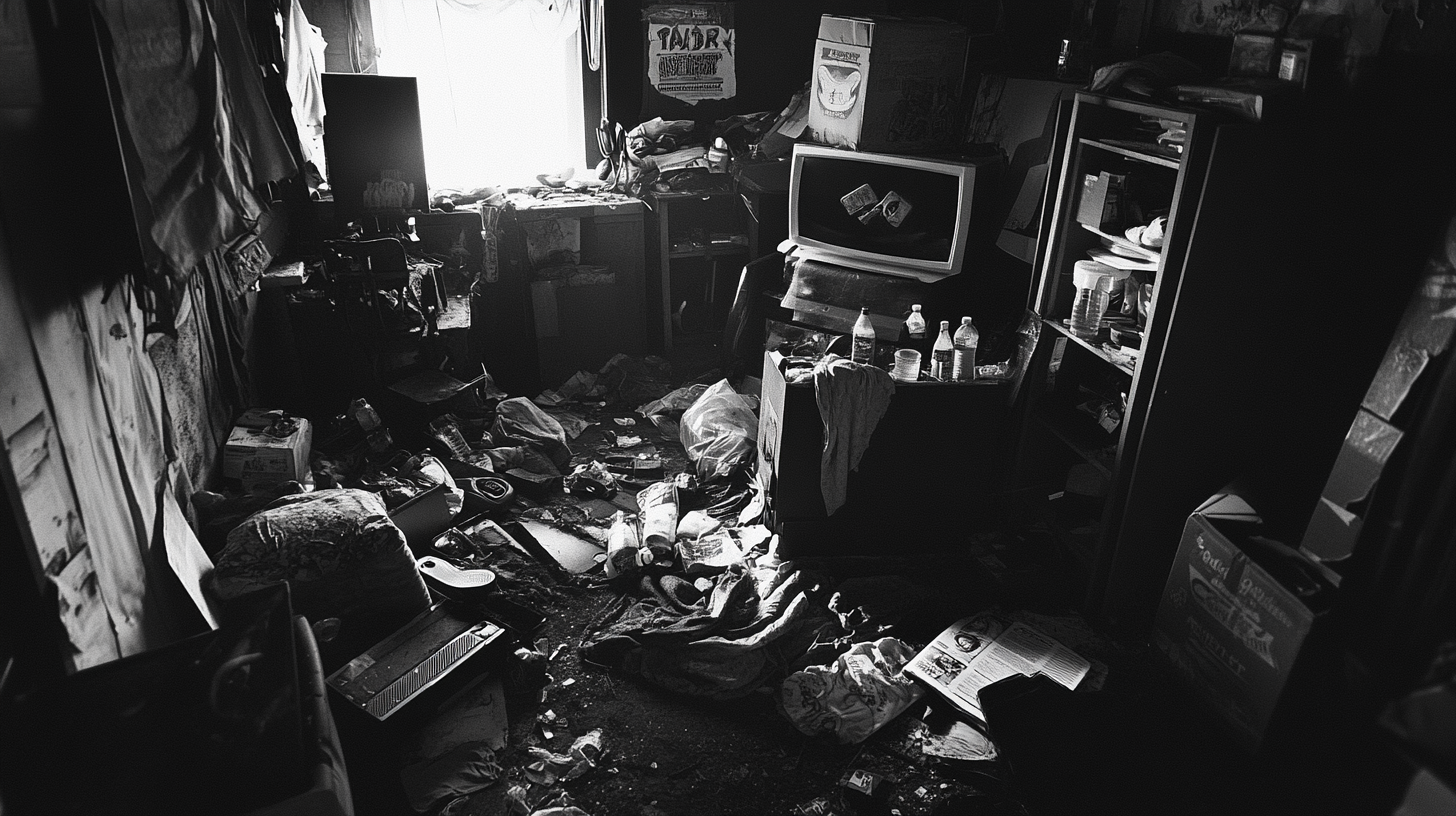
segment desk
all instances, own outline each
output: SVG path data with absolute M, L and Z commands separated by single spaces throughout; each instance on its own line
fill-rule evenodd
M 644 220 L 645 206 L 641 200 L 620 195 L 567 194 L 540 200 L 524 194 L 510 195 L 499 218 L 499 275 L 478 281 L 472 292 L 471 331 L 472 358 L 482 360 L 499 385 L 512 394 L 535 394 L 547 387 L 555 387 L 580 369 L 595 371 L 616 353 L 636 354 L 647 350 L 643 315 L 647 315 Z M 575 235 L 576 263 L 540 259 L 540 235 L 557 227 L 562 235 Z M 574 275 L 562 266 L 579 268 L 584 274 Z

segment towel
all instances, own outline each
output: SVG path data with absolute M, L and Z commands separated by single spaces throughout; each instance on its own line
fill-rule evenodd
M 816 400 L 824 427 L 825 442 L 821 458 L 821 488 L 826 514 L 831 515 L 844 504 L 849 473 L 857 468 L 878 423 L 887 409 L 896 387 L 887 372 L 873 366 L 865 365 L 831 354 L 815 365 L 813 376 Z

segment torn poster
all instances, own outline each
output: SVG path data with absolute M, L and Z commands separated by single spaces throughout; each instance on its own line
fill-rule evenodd
M 732 2 L 704 3 L 648 6 L 644 12 L 647 28 L 647 72 L 650 85 L 661 94 L 692 104 L 701 100 L 728 99 L 736 96 L 735 50 Z

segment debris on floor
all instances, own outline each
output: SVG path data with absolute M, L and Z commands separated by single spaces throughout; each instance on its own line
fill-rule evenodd
M 356 405 L 323 429 L 313 462 L 322 496 L 347 486 L 397 509 L 439 485 L 453 497 L 443 528 L 408 540 L 432 594 L 506 628 L 514 642 L 480 685 L 436 714 L 413 740 L 386 746 L 398 763 L 402 799 L 414 810 L 434 816 L 730 813 L 899 814 L 1022 812 L 1007 783 L 1007 770 L 983 725 L 970 720 L 901 669 L 949 623 L 998 602 L 942 580 L 943 563 L 910 577 L 900 569 L 782 559 L 756 474 L 758 398 L 739 394 L 727 380 L 673 386 L 665 360 L 619 355 L 595 374 L 583 372 L 531 399 L 500 394 L 486 373 L 466 383 L 451 377 L 417 378 L 396 389 L 422 409 L 398 418 Z M 201 499 L 238 517 L 304 488 L 293 484 L 259 486 L 248 500 Z M 963 568 L 995 572 L 976 560 L 1011 557 L 994 535 L 968 532 Z M 1037 621 L 1080 649 L 1075 622 L 1047 615 Z M 461 588 L 436 575 L 445 565 L 453 575 L 488 571 L 492 580 Z

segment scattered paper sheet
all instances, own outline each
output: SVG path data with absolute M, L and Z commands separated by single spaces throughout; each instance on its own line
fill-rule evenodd
M 1022 622 L 1012 622 L 992 613 L 981 613 L 961 620 L 945 630 L 907 664 L 905 672 L 929 684 L 965 713 L 984 721 L 978 695 L 981 689 L 1001 679 L 1018 674 L 1029 676 L 1040 673 L 1073 691 L 1091 669 L 1091 663 L 1032 625 Z

